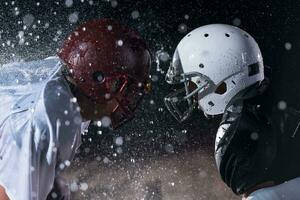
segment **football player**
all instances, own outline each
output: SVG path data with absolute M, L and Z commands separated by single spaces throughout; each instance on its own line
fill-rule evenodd
M 195 108 L 201 109 L 206 117 L 224 115 L 221 122 L 216 135 L 215 148 L 215 156 L 217 167 L 222 179 L 236 194 L 243 195 L 243 199 L 254 200 L 297 200 L 300 196 L 300 185 L 299 170 L 296 169 L 300 162 L 292 167 L 288 167 L 290 163 L 284 163 L 280 162 L 283 152 L 292 152 L 295 147 L 287 147 L 283 141 L 288 139 L 284 139 L 276 129 L 266 106 L 262 106 L 262 102 L 270 101 L 264 96 L 270 82 L 271 69 L 264 65 L 262 56 L 259 46 L 250 34 L 236 27 L 222 24 L 213 24 L 200 27 L 187 34 L 180 42 L 175 51 L 172 63 L 166 76 L 166 81 L 170 84 L 183 84 L 182 88 L 168 95 L 165 99 L 165 104 L 173 116 L 180 122 L 186 120 Z M 291 176 L 285 175 L 288 168 L 294 169 Z
M 22 200 L 42 200 L 47 198 L 69 199 L 70 193 L 67 186 L 59 175 L 60 170 L 70 165 L 75 153 L 81 142 L 81 132 L 87 128 L 91 120 L 101 120 L 103 126 L 109 126 L 116 128 L 128 121 L 134 116 L 134 112 L 143 96 L 149 89 L 150 53 L 144 41 L 137 32 L 115 21 L 108 19 L 86 21 L 72 32 L 65 41 L 60 50 L 57 57 L 50 57 L 43 60 L 6 64 L 0 68 L 0 182 L 1 187 L 0 194 L 1 199 Z M 55 193 L 50 192 L 54 186 Z

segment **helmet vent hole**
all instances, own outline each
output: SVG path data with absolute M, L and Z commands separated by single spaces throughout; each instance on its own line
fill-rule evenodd
M 215 104 L 211 101 L 209 101 L 208 104 L 209 106 L 213 107 Z
M 208 37 L 209 35 L 210 34 L 206 33 L 205 32 L 204 37 Z
M 223 83 L 219 85 L 215 91 L 216 94 L 220 94 L 221 95 L 225 93 L 226 93 L 227 89 L 227 86 L 225 82 L 223 82 Z
M 192 34 L 188 34 L 187 37 L 190 37 L 191 35 Z
M 93 80 L 99 83 L 103 83 L 105 79 L 105 78 L 104 74 L 100 71 L 97 71 L 93 73 Z
M 204 68 L 204 64 L 200 63 L 199 66 L 199 68 Z
M 243 35 L 247 38 L 248 38 L 250 37 L 246 34 Z
M 230 34 L 226 33 L 225 34 L 226 37 L 230 37 Z

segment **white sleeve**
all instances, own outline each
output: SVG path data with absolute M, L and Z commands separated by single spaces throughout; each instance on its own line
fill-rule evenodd
M 12 91 L 1 88 L 9 93 L 8 97 L 0 103 L 0 185 L 4 186 L 11 200 L 44 200 L 52 188 L 55 177 L 57 173 L 57 166 L 68 165 L 72 159 L 80 143 L 81 129 L 81 125 L 82 119 L 79 112 L 77 102 L 69 102 L 73 96 L 63 78 L 58 75 L 54 75 L 49 80 L 46 85 L 42 83 L 37 85 L 29 91 L 18 88 Z
M 70 101 L 73 97 L 67 85 L 62 77 L 57 77 L 50 81 L 45 88 L 40 101 L 35 110 L 36 115 L 34 118 L 36 129 L 41 130 L 39 134 L 35 134 L 35 145 L 37 150 L 34 155 L 40 155 L 33 160 L 38 160 L 37 166 L 39 173 L 36 173 L 38 182 L 33 185 L 38 185 L 37 191 L 44 200 L 53 187 L 53 182 L 58 172 L 68 166 L 69 166 L 81 141 L 81 127 L 82 119 L 79 112 L 77 103 Z
M 57 152 L 57 159 L 58 165 L 62 165 L 67 163 L 73 159 L 76 150 L 81 142 L 81 129 L 82 119 L 80 113 L 79 106 L 76 101 L 72 101 L 73 97 L 74 98 L 66 82 L 62 77 L 59 77 L 48 83 L 43 96 L 44 100 L 45 108 L 46 112 L 45 113 L 47 119 L 47 123 L 49 124 L 51 133 L 50 134 L 53 145 L 55 145 Z
M 58 154 L 52 145 L 55 141 L 51 134 L 54 133 L 52 124 L 47 123 L 45 116 L 45 112 L 43 104 L 39 101 L 38 101 L 37 105 L 29 109 L 20 110 L 10 114 L 6 119 L 0 123 L 0 131 L 1 135 L 0 144 L 0 153 L 1 157 L 0 162 L 0 184 L 4 186 L 8 195 L 11 200 L 42 200 L 46 198 L 52 187 L 55 176 L 55 172 Z
M 21 110 L 23 111 L 13 113 L 8 116 L 4 120 L 0 122 L 0 149 L 0 184 L 5 188 L 6 192 L 11 200 L 28 200 L 37 199 L 37 196 L 35 188 L 31 187 L 33 181 L 34 183 L 36 179 L 31 175 L 35 174 L 35 169 L 31 162 L 33 158 L 31 156 L 32 138 L 31 136 L 36 133 L 31 125 L 31 116 L 30 111 L 26 110 Z M 40 156 L 36 154 L 34 160 L 39 158 Z

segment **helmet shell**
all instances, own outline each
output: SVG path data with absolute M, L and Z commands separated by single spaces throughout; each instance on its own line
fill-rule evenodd
M 150 54 L 146 45 L 139 35 L 134 31 L 124 26 L 119 23 L 109 19 L 102 19 L 100 20 L 95 20 L 84 23 L 72 32 L 58 53 L 58 55 L 67 65 L 71 72 L 72 76 L 80 90 L 86 95 L 97 102 L 102 102 L 114 97 L 119 91 L 112 89 L 115 80 L 110 79 L 125 77 L 131 77 L 138 85 L 139 81 L 142 85 L 149 75 Z M 100 84 L 95 79 L 96 72 L 100 72 L 104 79 L 104 81 Z
M 177 47 L 177 49 L 180 59 L 183 73 L 198 72 L 209 78 L 214 84 L 216 90 L 221 84 L 226 85 L 226 91 L 221 94 L 214 92 L 214 91 L 198 98 L 199 107 L 206 115 L 213 115 L 222 114 L 230 101 L 237 94 L 244 89 L 253 84 L 264 79 L 263 59 L 258 45 L 251 35 L 244 31 L 234 26 L 222 24 L 210 24 L 196 29 L 187 34 L 180 42 Z M 197 77 L 193 77 L 192 81 L 197 84 Z
M 117 100 L 120 104 L 111 113 L 119 119 L 116 121 L 123 121 L 131 117 L 139 101 L 143 95 L 146 87 L 149 74 L 151 60 L 150 53 L 146 44 L 137 32 L 111 19 L 100 19 L 86 22 L 81 25 L 72 32 L 64 43 L 58 54 L 62 61 L 66 64 L 69 69 L 71 76 L 74 80 L 78 89 L 86 96 L 96 103 L 104 103 L 113 99 Z

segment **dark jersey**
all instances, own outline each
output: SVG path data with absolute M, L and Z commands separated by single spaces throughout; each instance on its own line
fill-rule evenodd
M 269 121 L 260 111 L 260 107 L 256 105 L 247 104 L 245 102 L 230 106 L 226 111 L 224 115 L 217 134 L 216 142 L 215 157 L 220 174 L 224 182 L 237 194 L 242 194 L 261 183 L 272 180 L 272 165 L 274 164 L 277 152 L 276 135 L 274 135 Z
M 224 114 L 217 133 L 215 155 L 217 166 L 222 179 L 236 194 L 243 194 L 258 185 L 272 180 L 275 184 L 279 184 L 283 182 L 300 176 L 300 156 L 298 155 L 300 151 L 300 112 L 288 107 L 279 109 L 277 107 L 277 103 L 269 106 L 270 110 L 265 108 L 272 102 L 272 95 L 263 94 L 243 101 L 237 101 L 228 108 Z

